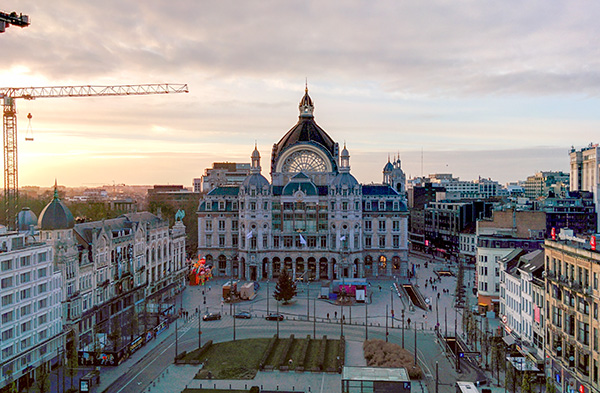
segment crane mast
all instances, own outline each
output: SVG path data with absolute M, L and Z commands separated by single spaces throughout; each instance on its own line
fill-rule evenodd
M 41 98 L 78 97 L 111 96 L 124 96 L 158 94 L 181 93 L 189 92 L 187 84 L 144 84 L 136 85 L 92 86 L 94 85 L 15 88 L 0 88 L 0 98 L 3 102 L 3 135 L 4 157 L 4 200 L 5 220 L 6 226 L 12 229 L 15 225 L 16 215 L 19 202 L 18 179 L 18 151 L 16 105 L 15 100 L 19 98 L 31 100 Z

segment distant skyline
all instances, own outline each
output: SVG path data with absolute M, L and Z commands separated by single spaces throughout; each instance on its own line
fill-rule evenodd
M 600 12 L 600 4 L 591 1 L 547 2 L 405 1 L 235 1 L 203 2 L 185 0 L 130 2 L 107 0 L 102 2 L 10 0 L 1 3 L 1 11 L 28 13 L 32 25 L 23 29 L 12 26 L 0 35 L 0 46 L 5 54 L 0 72 L 0 87 L 166 83 L 188 83 L 191 93 L 134 97 L 60 98 L 17 102 L 18 113 L 20 186 L 63 184 L 69 186 L 116 184 L 182 184 L 187 187 L 215 161 L 248 162 L 256 140 L 262 157 L 263 175 L 269 175 L 271 147 L 295 124 L 306 80 L 314 102 L 316 122 L 337 142 L 347 144 L 353 174 L 363 183 L 380 182 L 387 157 L 399 154 L 407 177 L 448 172 L 466 181 L 482 177 L 504 182 L 522 180 L 538 171 L 569 170 L 568 149 L 599 142 L 600 52 L 594 39 L 600 35 L 596 17 Z M 27 114 L 32 113 L 33 142 L 23 141 L 28 128 Z

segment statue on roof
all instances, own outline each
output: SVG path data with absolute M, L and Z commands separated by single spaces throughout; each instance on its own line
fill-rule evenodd
M 175 215 L 175 221 L 182 221 L 185 216 L 185 211 L 181 209 L 178 209 Z

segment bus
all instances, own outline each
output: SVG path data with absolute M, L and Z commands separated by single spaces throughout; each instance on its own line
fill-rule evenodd
M 456 393 L 479 393 L 479 391 L 475 385 L 475 384 L 471 382 L 457 381 L 455 385 L 456 387 Z

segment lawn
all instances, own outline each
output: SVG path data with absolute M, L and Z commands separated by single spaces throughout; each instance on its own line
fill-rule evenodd
M 269 342 L 270 338 L 257 338 L 255 339 L 249 339 L 232 341 L 214 344 L 202 356 L 203 359 L 198 359 L 205 364 L 203 368 L 196 376 L 197 379 L 204 379 L 208 377 L 208 371 L 212 374 L 212 379 L 252 379 L 256 374 L 260 360 Z M 188 361 L 198 357 L 194 357 L 195 351 L 186 355 L 184 360 Z
M 267 338 L 257 338 L 225 342 L 212 345 L 200 356 L 198 350 L 188 353 L 181 359 L 181 363 L 190 363 L 196 361 L 204 363 L 203 369 L 196 374 L 195 379 L 209 379 L 209 372 L 212 379 L 253 379 L 258 371 L 260 363 L 271 339 Z M 277 370 L 281 367 L 290 367 L 288 361 L 292 358 L 291 369 L 296 369 L 302 363 L 301 350 L 304 345 L 308 345 L 304 370 L 319 370 L 318 360 L 322 339 L 294 338 L 289 351 L 289 356 L 284 355 L 292 338 L 281 338 L 277 339 L 264 364 L 267 370 L 273 369 Z M 332 370 L 337 370 L 337 358 L 339 354 L 339 340 L 329 339 L 327 343 L 322 371 Z

